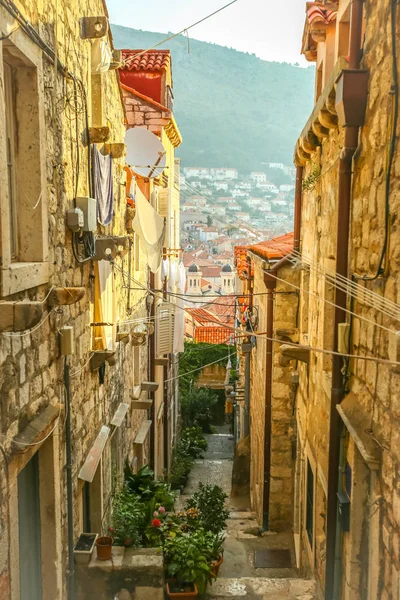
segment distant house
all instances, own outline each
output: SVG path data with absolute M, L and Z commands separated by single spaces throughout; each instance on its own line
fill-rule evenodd
M 266 173 L 262 172 L 252 172 L 250 175 L 250 176 L 251 181 L 258 183 L 263 183 L 267 181 L 267 177 Z
M 238 178 L 238 173 L 237 169 L 233 168 L 214 168 L 210 169 L 210 174 L 213 179 L 218 180 L 234 180 Z
M 245 202 L 249 207 L 252 207 L 259 206 L 264 202 L 262 198 L 252 197 L 250 197 L 246 199 Z
M 228 182 L 224 181 L 214 181 L 212 185 L 217 191 L 221 190 L 223 191 L 227 191 L 228 189 Z
M 274 169 L 283 170 L 284 168 L 284 164 L 282 163 L 275 163 L 271 162 L 267 164 L 270 169 Z
M 237 213 L 237 216 L 238 220 L 246 222 L 249 222 L 251 219 L 250 215 L 248 213 L 240 211 L 240 212 Z
M 279 188 L 273 184 L 269 182 L 265 181 L 267 182 L 258 182 L 257 184 L 257 188 L 261 190 L 269 192 L 278 194 L 279 192 Z
M 194 167 L 187 167 L 183 169 L 185 177 L 190 178 L 209 179 L 210 177 L 210 171 L 208 168 Z
M 206 242 L 211 241 L 215 239 L 219 236 L 219 232 L 217 228 L 215 227 L 205 227 L 200 233 L 200 240 Z
M 249 192 L 239 189 L 235 188 L 232 192 L 232 196 L 235 198 L 246 198 L 250 196 Z

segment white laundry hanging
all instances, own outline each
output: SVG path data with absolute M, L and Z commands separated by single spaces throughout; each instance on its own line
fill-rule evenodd
M 147 262 L 152 273 L 156 273 L 160 267 L 162 259 L 162 253 L 164 242 L 166 229 L 164 220 L 151 205 L 147 200 L 137 185 L 135 187 L 135 197 L 136 213 L 132 225 L 134 230 L 139 236 L 141 245 L 147 256 Z

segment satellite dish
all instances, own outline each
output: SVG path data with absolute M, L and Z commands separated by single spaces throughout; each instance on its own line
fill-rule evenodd
M 125 142 L 127 149 L 126 162 L 135 174 L 147 178 L 154 178 L 160 176 L 166 167 L 166 152 L 163 145 L 157 136 L 148 130 L 141 128 L 132 128 L 127 131 L 125 135 Z

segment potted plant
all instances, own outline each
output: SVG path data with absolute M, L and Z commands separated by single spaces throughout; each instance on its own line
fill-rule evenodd
M 146 521 L 146 506 L 137 495 L 131 492 L 125 484 L 114 494 L 112 505 L 112 524 L 109 530 L 115 541 L 116 545 L 128 547 L 140 547 L 142 536 Z
M 226 507 L 227 496 L 220 486 L 205 485 L 199 482 L 199 490 L 193 494 L 186 503 L 186 509 L 195 508 L 199 510 L 200 514 L 200 525 L 207 531 L 217 534 L 224 530 L 229 516 L 229 512 Z
M 81 533 L 76 544 L 74 548 L 74 556 L 76 564 L 88 564 L 90 560 L 95 544 L 98 534 L 94 533 Z
M 101 536 L 97 538 L 95 544 L 96 544 L 97 554 L 97 558 L 100 560 L 110 560 L 112 553 L 112 546 L 114 541 L 112 537 L 108 536 Z
M 210 547 L 210 562 L 212 571 L 215 577 L 217 577 L 219 573 L 219 570 L 223 562 L 223 550 L 225 539 L 225 534 L 221 533 L 216 534 L 208 533 L 210 542 L 209 549 Z
M 192 598 L 205 591 L 209 577 L 212 576 L 211 566 L 208 562 L 206 548 L 203 541 L 199 536 L 195 536 L 188 534 L 180 534 L 182 535 L 168 536 L 164 542 L 163 547 L 168 579 L 167 582 L 167 595 L 169 599 L 180 598 Z

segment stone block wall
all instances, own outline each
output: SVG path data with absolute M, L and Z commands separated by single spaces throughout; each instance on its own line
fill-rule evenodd
M 163 557 L 161 551 L 157 549 L 146 549 L 136 550 L 119 547 L 113 547 L 111 561 L 99 561 L 94 552 L 88 566 L 80 565 L 77 569 L 77 600 L 88 600 L 94 597 L 98 600 L 109 600 L 114 597 L 120 600 L 164 600 L 164 578 Z
M 46 185 L 41 200 L 48 216 L 49 264 L 49 282 L 39 287 L 26 289 L 6 299 L 11 301 L 34 300 L 43 301 L 51 287 L 85 287 L 85 296 L 75 304 L 45 311 L 43 322 L 33 333 L 24 332 L 20 335 L 0 335 L 0 410 L 1 444 L 5 454 L 0 459 L 1 482 L 0 557 L 0 596 L 17 598 L 19 593 L 18 506 L 17 475 L 36 450 L 40 456 L 48 455 L 41 443 L 27 447 L 17 445 L 14 438 L 24 432 L 29 424 L 50 405 L 59 409 L 59 419 L 53 420 L 54 432 L 48 441 L 54 452 L 53 459 L 39 475 L 44 485 L 54 486 L 54 493 L 46 507 L 48 519 L 42 533 L 43 546 L 51 539 L 55 540 L 55 552 L 43 572 L 57 571 L 57 579 L 49 585 L 44 581 L 44 598 L 51 600 L 64 598 L 66 591 L 67 543 L 65 458 L 65 392 L 63 384 L 64 360 L 59 351 L 59 329 L 67 324 L 74 328 L 75 350 L 71 360 L 71 413 L 74 501 L 74 530 L 76 537 L 81 531 L 81 483 L 78 473 L 103 424 L 108 425 L 120 402 L 130 402 L 133 385 L 134 349 L 131 344 L 116 344 L 116 365 L 106 367 L 104 383 L 99 383 L 99 372 L 90 372 L 89 361 L 93 347 L 94 287 L 94 270 L 92 261 L 79 265 L 74 259 L 71 243 L 71 233 L 66 229 L 65 211 L 73 206 L 73 196 L 89 196 L 87 148 L 85 138 L 84 94 L 78 87 L 77 128 L 73 80 L 64 78 L 43 55 L 45 118 L 42 131 L 46 144 L 45 155 Z M 82 81 L 87 95 L 90 126 L 92 107 L 97 101 L 91 97 L 90 42 L 79 37 L 79 19 L 84 16 L 105 15 L 105 6 L 102 0 L 69 1 L 56 3 L 49 0 L 22 0 L 18 5 L 23 15 L 28 19 L 51 48 L 57 47 L 58 58 Z M 128 303 L 127 279 L 120 274 L 129 270 L 129 259 L 136 279 L 147 285 L 144 256 L 136 257 L 138 269 L 133 269 L 134 253 L 116 259 L 117 268 L 113 272 L 114 283 L 115 313 L 122 324 L 146 316 L 145 294 L 131 290 Z M 116 71 L 101 74 L 102 124 L 110 128 L 110 142 L 123 142 L 125 133 L 125 113 Z M 97 235 L 127 235 L 125 224 L 126 207 L 123 165 L 122 158 L 113 160 L 114 202 L 114 218 L 109 226 L 98 226 Z M 135 458 L 133 440 L 147 412 L 130 410 L 119 431 L 120 463 Z M 111 485 L 111 447 L 107 444 L 100 465 L 99 496 L 96 500 L 102 512 L 108 507 Z M 147 379 L 147 351 L 143 348 L 139 379 Z M 5 9 L 0 6 L 0 26 L 7 17 Z M 19 185 L 23 185 L 25 174 L 20 174 Z
M 370 441 L 381 461 L 376 471 L 363 457 L 351 432 L 343 428 L 344 461 L 351 474 L 350 492 L 351 498 L 350 532 L 343 532 L 341 598 L 348 599 L 374 598 L 388 600 L 398 596 L 400 576 L 400 551 L 399 471 L 400 381 L 397 366 L 356 359 L 350 361 L 347 390 L 356 394 L 358 415 L 365 415 L 372 437 Z M 361 67 L 370 71 L 369 92 L 365 123 L 360 132 L 359 145 L 353 163 L 349 265 L 349 276 L 375 277 L 385 238 L 385 213 L 389 135 L 389 124 L 393 101 L 391 71 L 392 67 L 390 2 L 364 2 L 365 29 Z M 331 350 L 333 328 L 332 309 L 324 300 L 332 300 L 333 292 L 322 273 L 324 269 L 335 270 L 339 154 L 343 146 L 343 128 L 331 129 L 305 167 L 305 179 L 316 170 L 321 174 L 314 185 L 304 193 L 302 213 L 302 252 L 314 262 L 307 278 L 303 272 L 302 278 L 300 342 Z M 295 504 L 301 503 L 298 509 L 303 563 L 316 572 L 323 586 L 325 566 L 326 506 L 328 466 L 329 413 L 331 390 L 331 356 L 312 353 L 309 367 L 300 364 L 300 383 L 297 406 L 297 424 L 300 447 L 298 457 L 301 464 Z M 352 318 L 351 353 L 386 360 L 398 360 L 398 322 L 378 309 L 360 293 L 351 308 L 358 316 Z M 397 143 L 390 181 L 389 209 L 389 245 L 383 273 L 371 281 L 358 281 L 362 287 L 395 304 L 399 303 L 399 239 L 398 214 L 400 203 L 400 188 L 398 174 L 399 152 Z M 314 473 L 315 486 L 314 505 L 315 546 L 311 549 L 305 534 L 305 460 L 310 460 Z M 397 18 L 396 41 L 400 41 L 400 32 Z M 393 331 L 381 330 L 380 324 Z
M 279 363 L 279 343 L 273 343 L 272 391 L 271 470 L 270 482 L 269 529 L 278 531 L 290 530 L 293 519 L 292 497 L 293 477 L 292 442 L 293 430 L 293 396 L 291 384 L 291 376 L 292 366 L 282 368 Z M 250 413 L 251 417 L 251 483 L 250 488 L 252 507 L 256 514 L 261 526 L 264 520 L 263 509 L 264 485 L 265 423 L 265 405 L 266 365 L 266 339 L 260 335 L 252 352 L 251 369 Z M 288 335 L 293 341 L 297 341 L 297 295 L 291 286 L 278 280 L 274 296 L 274 338 L 278 339 Z M 264 261 L 252 256 L 254 267 L 254 304 L 258 310 L 259 316 L 258 331 L 265 332 L 267 328 L 266 299 L 266 287 L 264 281 Z M 285 268 L 276 273 L 279 279 L 286 279 L 294 286 L 298 277 L 292 270 Z

